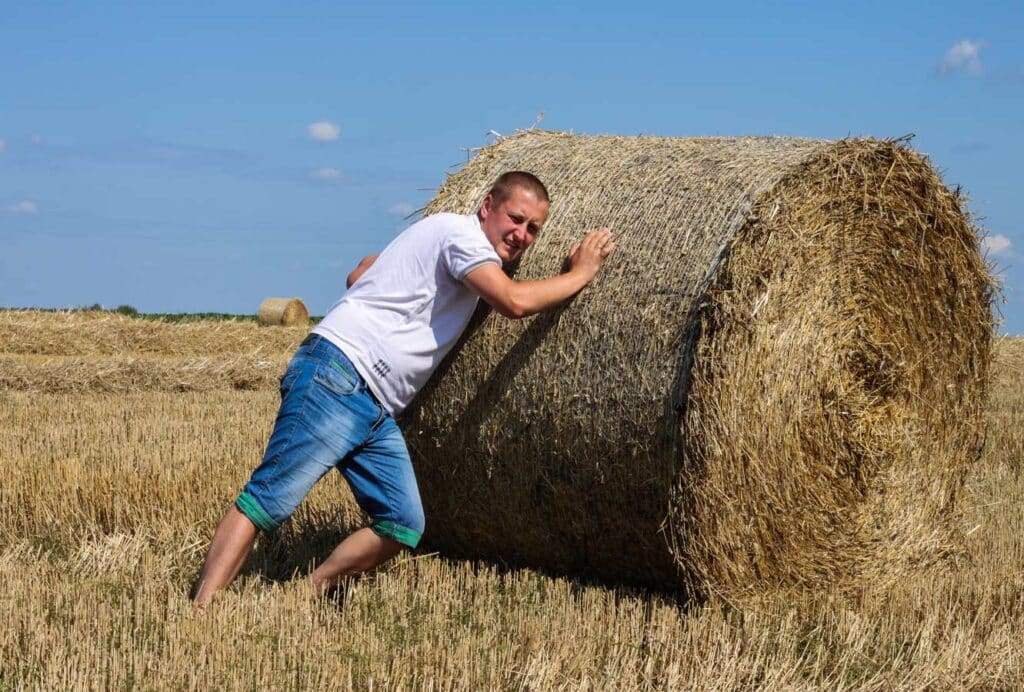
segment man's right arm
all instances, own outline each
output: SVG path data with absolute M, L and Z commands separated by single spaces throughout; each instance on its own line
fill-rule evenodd
M 463 281 L 500 314 L 508 318 L 517 319 L 532 315 L 561 303 L 577 293 L 592 280 L 615 246 L 607 228 L 589 234 L 571 251 L 568 260 L 570 269 L 565 273 L 541 280 L 517 281 L 510 278 L 496 264 L 484 264 L 469 273 Z

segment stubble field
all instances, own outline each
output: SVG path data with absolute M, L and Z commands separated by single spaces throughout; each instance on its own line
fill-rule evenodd
M 158 324 L 90 314 L 0 313 L 0 688 L 428 688 L 566 688 L 1007 689 L 1024 687 L 1024 340 L 1004 339 L 997 343 L 986 450 L 962 494 L 965 539 L 962 552 L 895 585 L 866 585 L 857 593 L 766 594 L 755 602 L 684 604 L 671 596 L 424 554 L 406 555 L 326 600 L 310 600 L 301 576 L 362 519 L 341 478 L 331 474 L 275 536 L 262 538 L 241 579 L 200 615 L 186 600 L 213 528 L 261 456 L 277 405 L 276 379 L 305 330 L 261 329 L 250 323 Z

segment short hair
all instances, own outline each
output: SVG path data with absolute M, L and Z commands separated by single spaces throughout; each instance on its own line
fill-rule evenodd
M 546 187 L 535 175 L 524 171 L 510 171 L 502 174 L 494 183 L 489 192 L 493 206 L 499 205 L 511 196 L 512 190 L 518 187 L 532 193 L 541 201 L 550 204 L 550 198 Z

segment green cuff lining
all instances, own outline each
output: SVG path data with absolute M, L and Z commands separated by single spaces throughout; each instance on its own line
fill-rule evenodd
M 266 532 L 273 532 L 279 527 L 279 523 L 275 521 L 263 508 L 254 497 L 247 492 L 243 490 L 235 502 L 236 507 L 260 529 Z
M 381 521 L 372 524 L 371 529 L 380 536 L 389 538 L 410 548 L 415 548 L 418 544 L 421 538 L 421 533 L 399 525 L 389 521 Z

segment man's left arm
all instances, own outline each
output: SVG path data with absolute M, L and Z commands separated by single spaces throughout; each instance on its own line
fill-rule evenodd
M 362 259 L 357 266 L 348 276 L 346 282 L 346 288 L 351 288 L 354 283 L 372 266 L 379 255 L 370 255 Z

